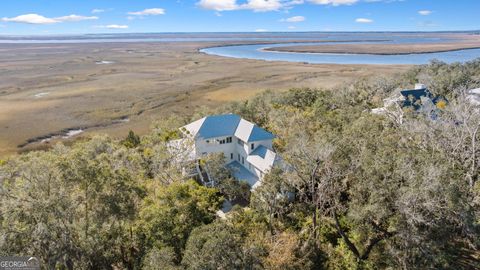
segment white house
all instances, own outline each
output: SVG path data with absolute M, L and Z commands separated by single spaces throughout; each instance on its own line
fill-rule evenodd
M 416 99 L 420 99 L 423 97 L 429 97 L 430 93 L 428 92 L 427 88 L 424 84 L 418 83 L 415 86 L 414 90 L 406 90 L 400 91 L 400 93 L 392 97 L 387 98 L 383 100 L 384 102 L 384 106 L 379 108 L 375 108 L 371 110 L 372 113 L 377 114 L 384 114 L 388 113 L 389 109 L 396 106 L 399 107 L 403 107 L 408 99 L 412 97 Z M 426 99 L 422 100 L 423 101 Z
M 243 119 L 238 115 L 234 114 L 224 114 L 208 116 L 193 122 L 180 128 L 186 139 L 191 139 L 193 143 L 190 156 L 196 159 L 211 153 L 223 153 L 226 160 L 226 166 L 232 169 L 233 175 L 237 180 L 245 180 L 254 188 L 263 177 L 275 164 L 279 162 L 279 158 L 272 148 L 272 141 L 275 137 L 273 134 L 260 127 L 255 124 Z

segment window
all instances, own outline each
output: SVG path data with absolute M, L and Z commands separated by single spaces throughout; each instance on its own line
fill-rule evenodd
M 240 161 L 240 154 L 238 154 L 238 161 Z
M 246 163 L 245 162 L 244 157 L 242 157 L 242 164 Z
M 207 145 L 209 143 L 211 142 L 208 140 L 206 140 Z
M 254 147 L 254 143 L 251 144 L 251 148 L 253 151 Z
M 237 143 L 242 146 L 244 145 L 243 141 L 241 139 L 237 139 Z
M 233 153 L 231 153 L 230 158 L 231 159 L 233 159 Z
M 232 137 L 227 137 L 226 139 L 226 143 L 232 143 Z
M 226 142 L 226 140 L 224 139 L 217 139 L 217 142 L 220 144 L 225 144 Z

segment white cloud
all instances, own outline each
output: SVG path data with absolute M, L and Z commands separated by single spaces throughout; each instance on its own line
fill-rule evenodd
M 130 27 L 127 25 L 121 25 L 115 24 L 111 24 L 109 25 L 97 25 L 92 27 L 97 28 L 115 29 L 127 29 Z
M 256 12 L 287 10 L 294 6 L 303 4 L 307 2 L 319 5 L 329 5 L 333 6 L 350 5 L 360 2 L 383 2 L 388 3 L 400 1 L 405 1 L 403 0 L 197 0 L 197 6 L 198 6 L 204 9 L 219 11 L 248 10 L 252 10 Z
M 124 25 L 110 24 L 112 25 L 107 25 L 103 28 L 112 29 L 128 29 L 129 27 L 128 25 Z
M 425 16 L 429 15 L 433 12 L 430 10 L 420 10 L 419 12 L 418 10 L 418 14 Z
M 309 2 L 311 2 L 315 4 L 324 5 L 330 5 L 334 6 L 345 5 L 351 5 L 356 3 L 360 0 L 309 0 Z
M 164 15 L 165 13 L 165 9 L 159 8 L 152 8 L 148 9 L 145 9 L 141 11 L 133 12 L 128 12 L 129 15 L 143 16 L 154 15 L 152 16 L 159 15 Z
M 94 20 L 98 19 L 98 17 L 92 16 L 82 16 L 73 14 L 71 15 L 53 18 L 44 17 L 44 16 L 37 14 L 27 14 L 23 15 L 20 15 L 16 17 L 10 18 L 2 18 L 2 21 L 7 22 L 25 23 L 30 24 L 52 24 L 64 22 L 76 22 L 86 20 Z
M 294 26 L 288 26 L 288 29 L 293 30 L 291 29 L 296 29 L 296 27 Z
M 255 32 L 268 32 L 268 30 L 264 29 L 256 29 Z
M 103 9 L 94 9 L 90 12 L 93 13 L 102 13 L 106 11 Z
M 238 4 L 237 6 L 236 0 L 202 0 L 198 2 L 197 1 L 197 5 L 205 9 L 220 11 L 225 11 L 238 9 Z
M 285 19 L 280 20 L 283 22 L 288 22 L 293 23 L 302 22 L 306 20 L 307 19 L 303 16 L 292 16 L 294 17 L 290 17 Z
M 72 14 L 73 15 L 64 16 L 55 18 L 53 19 L 59 22 L 74 22 L 86 20 L 96 20 L 99 18 L 95 16 L 83 16 Z
M 16 17 L 10 18 L 2 18 L 2 21 L 7 22 L 25 23 L 32 24 L 52 24 L 57 23 L 59 22 L 54 19 L 45 17 L 41 15 L 35 14 L 27 14 L 23 15 L 20 15 Z
M 360 23 L 372 23 L 373 21 L 372 19 L 362 18 L 357 18 L 355 21 L 355 22 Z
M 200 7 L 206 9 L 218 11 L 246 10 L 252 10 L 258 12 L 275 11 L 283 9 L 287 9 L 295 5 L 302 4 L 305 2 L 302 0 L 247 0 L 241 4 L 236 1 L 238 0 L 201 0 L 196 4 Z
M 248 0 L 246 4 L 240 5 L 244 9 L 250 9 L 256 11 L 256 12 L 273 11 L 281 9 L 284 5 L 280 0 Z

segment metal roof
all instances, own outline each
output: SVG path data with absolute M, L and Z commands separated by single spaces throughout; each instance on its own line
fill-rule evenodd
M 229 136 L 235 136 L 246 142 L 251 142 L 272 139 L 276 137 L 271 133 L 256 125 L 246 120 L 242 119 L 239 115 L 233 114 L 225 114 L 221 115 L 216 115 L 208 116 L 193 122 L 183 127 L 191 134 L 195 137 L 205 139 Z
M 247 156 L 247 161 L 256 167 L 260 170 L 265 173 L 266 172 L 273 166 L 277 158 L 277 154 L 263 145 L 260 145 L 252 152 Z

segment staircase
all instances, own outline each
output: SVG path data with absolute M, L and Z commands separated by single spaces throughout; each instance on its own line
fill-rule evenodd
M 212 187 L 214 186 L 214 182 L 211 178 L 208 172 L 208 168 L 207 166 L 203 166 L 201 165 L 199 160 L 196 161 L 196 165 L 197 175 L 198 175 L 200 180 L 203 185 L 208 187 Z

